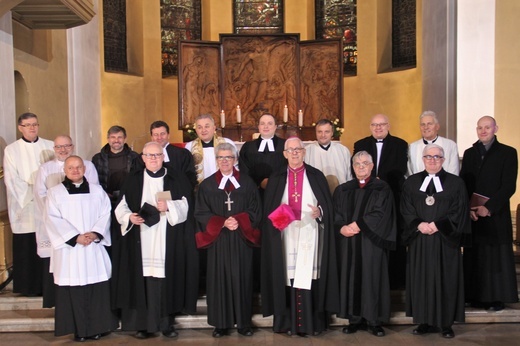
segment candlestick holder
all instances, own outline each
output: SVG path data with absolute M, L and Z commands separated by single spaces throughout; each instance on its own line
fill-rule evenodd
M 237 130 L 239 138 L 239 142 L 243 142 L 242 131 L 242 124 L 241 122 L 237 122 L 236 124 L 237 126 Z

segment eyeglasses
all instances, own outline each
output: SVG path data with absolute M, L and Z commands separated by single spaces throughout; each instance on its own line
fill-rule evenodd
M 36 128 L 40 125 L 37 123 L 33 123 L 35 124 L 20 124 L 19 126 L 26 128 Z
M 233 156 L 216 156 L 216 159 L 219 161 L 228 161 L 233 160 L 236 158 Z
M 438 161 L 444 158 L 443 156 L 435 155 L 424 155 L 423 158 L 427 160 L 431 160 L 433 159 L 434 161 Z
M 297 154 L 301 153 L 302 151 L 303 153 L 304 148 L 291 148 L 283 150 L 290 154 L 296 153 Z
M 383 127 L 389 124 L 387 123 L 373 123 L 371 124 L 370 125 L 370 126 L 376 128 L 381 127 Z
M 143 153 L 142 155 L 148 158 L 150 158 L 154 159 L 159 158 L 163 156 L 163 153 L 151 154 L 147 154 Z
M 65 149 L 63 148 L 67 149 L 73 146 L 73 144 L 67 144 L 65 145 L 58 145 L 54 146 L 54 149 L 60 150 L 61 149 Z
M 372 165 L 372 162 L 364 161 L 362 162 L 357 162 L 353 163 L 353 166 L 357 168 L 362 166 L 366 166 L 365 167 L 370 165 L 371 163 Z

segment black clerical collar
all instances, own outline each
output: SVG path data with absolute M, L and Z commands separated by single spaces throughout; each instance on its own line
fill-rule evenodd
M 82 183 L 78 185 L 78 184 L 72 182 L 69 178 L 65 177 L 63 182 L 62 183 L 65 187 L 67 190 L 69 194 L 86 194 L 90 192 L 88 182 L 84 176 L 83 179 Z
M 432 140 L 428 140 L 423 138 L 423 143 L 426 145 L 430 144 L 435 143 L 438 138 L 438 136 L 437 136 Z
M 377 139 L 375 138 L 373 139 L 377 142 L 375 143 L 384 143 L 385 138 L 381 139 Z
M 202 147 L 205 148 L 214 147 L 214 138 L 213 138 L 208 142 L 207 143 L 201 140 L 202 144 Z
M 151 170 L 146 169 L 146 173 L 151 177 L 156 178 L 163 177 L 165 175 L 165 171 L 166 171 L 164 167 L 162 167 L 162 168 L 155 172 L 149 171 Z
M 331 143 L 327 144 L 329 145 L 324 146 L 319 143 L 318 143 L 321 148 L 326 151 L 328 151 L 329 147 L 330 149 Z
M 22 135 L 22 140 L 28 143 L 36 143 L 39 139 L 39 137 L 35 137 L 37 138 L 33 141 L 30 141 L 24 137 Z

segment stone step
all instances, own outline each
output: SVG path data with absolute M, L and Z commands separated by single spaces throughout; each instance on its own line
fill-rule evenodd
M 39 310 L 0 311 L 0 332 L 21 332 L 54 331 L 54 310 L 50 309 L 41 309 Z M 466 308 L 466 323 L 520 323 L 520 304 L 515 304 L 507 304 L 506 309 L 499 312 L 484 311 L 471 308 Z M 176 317 L 177 329 L 209 329 L 214 327 L 207 324 L 207 319 L 206 315 L 185 315 Z M 404 311 L 397 311 L 392 314 L 389 325 L 408 325 L 413 324 L 412 318 L 406 317 Z M 259 314 L 254 314 L 252 320 L 255 327 L 267 328 L 272 327 L 272 317 L 263 317 Z M 342 326 L 348 324 L 347 320 L 335 317 L 333 316 L 331 326 Z
M 6 310 L 0 311 L 0 332 L 23 332 L 50 331 L 54 330 L 54 309 L 31 309 L 21 310 Z M 488 311 L 472 308 L 466 308 L 466 323 L 520 323 L 520 303 L 514 304 L 506 304 L 506 309 L 498 312 Z M 204 299 L 199 299 L 197 311 L 197 315 L 183 315 L 176 318 L 178 329 L 197 329 L 214 328 L 207 324 L 206 308 Z M 412 318 L 406 317 L 403 304 L 396 304 L 395 309 L 388 324 L 393 325 L 408 325 L 413 324 Z M 272 327 L 273 322 L 272 317 L 263 317 L 261 314 L 255 313 L 252 319 L 254 326 L 258 327 L 267 328 Z M 33 300 L 39 298 L 12 297 L 18 306 L 24 306 L 24 304 L 34 304 Z M 347 320 L 333 316 L 331 326 L 340 326 L 348 324 Z M 1 301 L 6 298 L 0 298 Z

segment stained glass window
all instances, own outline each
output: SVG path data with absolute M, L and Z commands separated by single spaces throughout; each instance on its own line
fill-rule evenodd
M 283 33 L 284 31 L 283 18 L 283 0 L 266 0 L 262 1 L 252 0 L 233 0 L 234 24 L 234 34 L 264 34 Z
M 161 26 L 162 56 L 161 60 L 162 66 L 162 76 L 166 77 L 178 74 L 178 42 L 182 40 L 201 40 L 201 0 L 161 0 Z
M 104 55 L 105 71 L 110 72 L 127 72 L 128 70 L 127 60 L 126 27 L 126 0 L 103 0 L 103 24 L 104 46 Z
M 357 14 L 356 10 L 357 4 L 357 0 L 316 0 L 315 4 L 316 20 L 316 39 L 342 38 L 343 44 L 343 66 L 344 74 L 349 75 L 356 75 L 357 71 Z
M 392 67 L 416 67 L 416 0 L 392 0 Z

